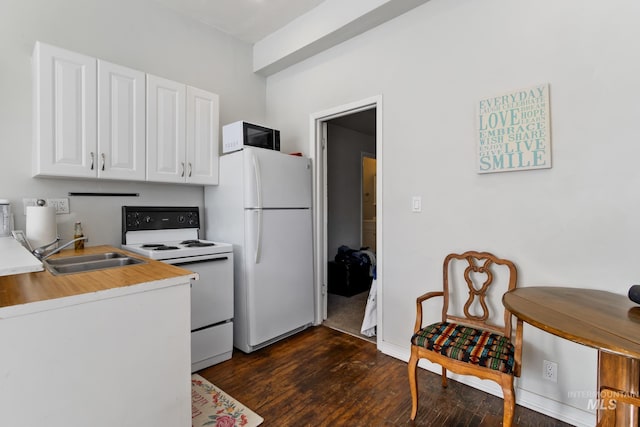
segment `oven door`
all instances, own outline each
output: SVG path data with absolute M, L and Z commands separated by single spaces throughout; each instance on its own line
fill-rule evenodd
M 194 257 L 188 261 L 181 259 L 166 260 L 166 262 L 194 272 L 199 275 L 199 280 L 191 280 L 191 330 L 193 331 L 219 323 L 231 320 L 233 316 L 233 252 L 220 254 Z

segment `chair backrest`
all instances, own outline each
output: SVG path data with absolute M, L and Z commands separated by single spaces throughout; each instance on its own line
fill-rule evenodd
M 502 305 L 502 295 L 507 291 L 513 289 L 517 286 L 517 270 L 513 262 L 499 258 L 487 252 L 468 251 L 461 254 L 450 254 L 445 258 L 443 266 L 443 281 L 444 299 L 442 315 L 442 320 L 468 325 L 485 329 L 510 337 L 512 328 L 511 321 L 511 313 Z M 463 278 L 468 292 L 468 296 L 460 312 L 452 312 L 450 305 L 450 292 L 454 287 L 458 292 L 456 298 L 461 303 L 464 297 L 460 294 L 463 286 L 453 287 L 453 281 L 460 282 Z M 496 315 L 503 312 L 503 324 L 499 325 L 496 321 Z M 489 294 L 500 300 L 492 305 L 488 299 Z M 491 313 L 491 306 L 493 306 L 498 313 Z M 461 275 L 456 273 L 459 268 Z

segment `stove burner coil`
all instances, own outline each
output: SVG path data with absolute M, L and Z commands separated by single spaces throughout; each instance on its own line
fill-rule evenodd
M 161 246 L 157 246 L 152 250 L 175 250 L 180 249 L 176 246 L 160 245 Z
M 186 240 L 180 243 L 180 244 L 185 246 L 188 247 L 206 247 L 213 246 L 216 244 L 209 242 L 204 242 L 197 240 Z

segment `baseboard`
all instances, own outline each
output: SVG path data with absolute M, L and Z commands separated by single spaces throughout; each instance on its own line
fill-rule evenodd
M 516 404 L 548 416 L 573 425 L 577 427 L 594 427 L 596 423 L 595 414 L 585 411 L 576 408 L 517 387 L 516 384 Z M 502 390 L 496 383 L 486 380 L 481 380 L 475 377 L 469 376 L 461 376 L 454 374 L 448 373 L 448 377 L 458 382 L 493 395 L 502 398 Z M 390 356 L 408 362 L 410 354 L 409 349 L 381 341 L 378 348 L 383 353 Z M 426 360 L 422 359 L 418 366 L 441 376 L 441 367 Z
M 519 405 L 562 421 L 573 425 L 577 427 L 594 427 L 596 424 L 596 417 L 595 413 L 591 413 L 539 395 L 517 387 L 516 394 L 516 401 Z

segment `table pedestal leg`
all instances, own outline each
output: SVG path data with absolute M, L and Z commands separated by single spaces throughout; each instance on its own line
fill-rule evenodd
M 617 390 L 620 390 L 628 394 L 638 395 L 640 390 L 640 362 L 639 360 L 613 354 L 603 351 L 599 351 L 598 364 L 598 391 L 603 387 L 610 387 Z M 638 407 L 629 404 L 619 403 L 615 409 L 610 409 L 600 404 L 597 417 L 599 424 L 602 420 L 606 411 L 615 410 L 615 426 L 638 426 Z

